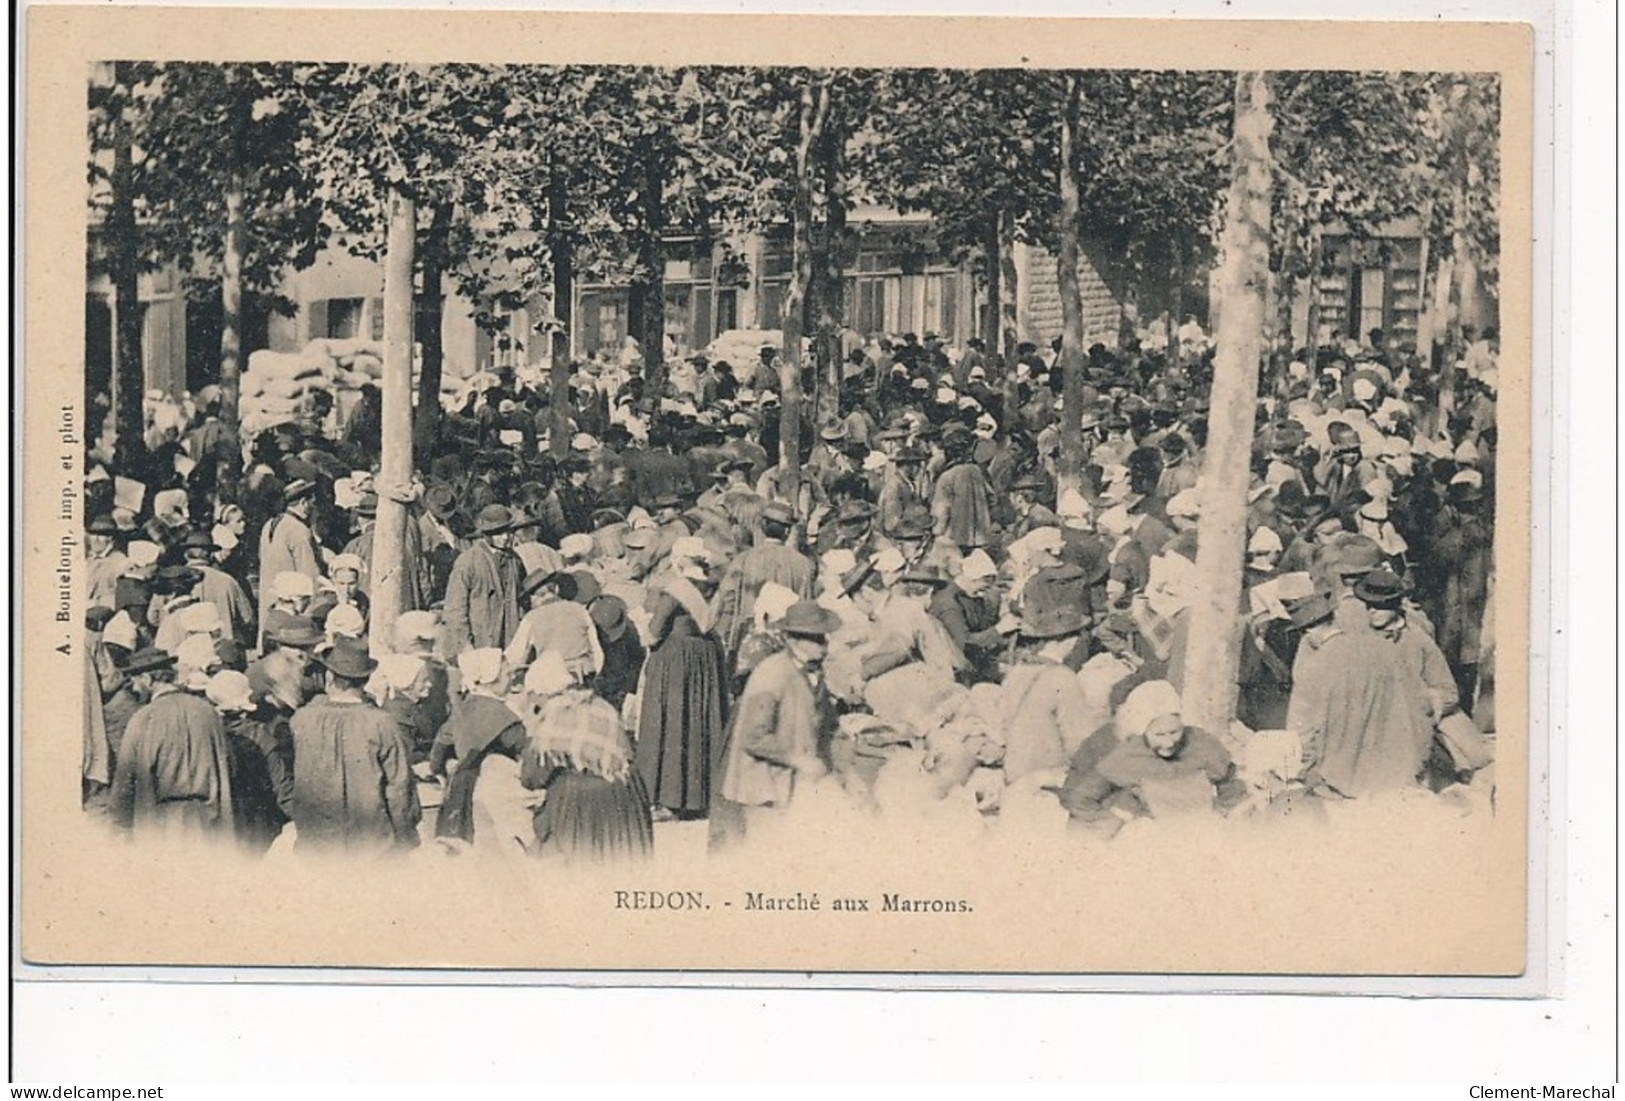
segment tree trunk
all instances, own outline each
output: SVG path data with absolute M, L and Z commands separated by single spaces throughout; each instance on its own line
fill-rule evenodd
M 1307 291 L 1306 330 L 1305 344 L 1309 353 L 1308 364 L 1312 377 L 1318 376 L 1318 364 L 1320 317 L 1320 282 L 1324 259 L 1322 228 L 1318 210 L 1310 212 L 1313 218 L 1308 255 L 1309 277 Z
M 1183 242 L 1176 241 L 1173 248 L 1172 271 L 1172 298 L 1170 308 L 1170 330 L 1169 334 L 1171 363 L 1177 368 L 1183 363 L 1183 350 L 1180 330 L 1184 322 L 1186 272 Z
M 833 114 L 820 137 L 819 159 L 824 193 L 825 213 L 818 257 L 819 292 L 817 296 L 817 324 L 824 391 L 816 408 L 821 418 L 830 419 L 838 416 L 844 363 L 841 351 L 841 332 L 844 321 L 842 250 L 846 229 L 846 190 L 843 178 L 842 158 L 844 135 Z
M 1063 372 L 1063 398 L 1060 457 L 1057 473 L 1057 495 L 1064 495 L 1068 489 L 1080 490 L 1085 457 L 1081 424 L 1084 398 L 1083 313 L 1078 273 L 1079 251 L 1080 189 L 1075 147 L 1079 131 L 1081 107 L 1081 84 L 1077 75 L 1069 73 L 1065 78 L 1065 101 L 1059 136 L 1058 280 L 1063 319 L 1062 345 L 1057 364 Z
M 983 245 L 983 278 L 986 290 L 986 302 L 980 320 L 980 333 L 990 359 L 998 357 L 1000 350 L 1001 281 L 1000 218 L 995 213 L 988 219 L 987 230 Z
M 1002 211 L 998 218 L 996 253 L 1000 282 L 999 318 L 1001 334 L 1007 422 L 1013 418 L 1014 412 L 1019 406 L 1019 394 L 1016 380 L 1017 346 L 1019 342 L 1018 309 L 1019 274 L 1015 258 L 1015 215 L 1009 211 Z M 997 355 L 1001 345 L 999 339 L 989 345 L 990 355 Z
M 1186 722 L 1218 735 L 1227 731 L 1234 715 L 1240 662 L 1242 575 L 1246 536 L 1247 491 L 1264 315 L 1264 285 L 1268 268 L 1271 167 L 1269 140 L 1273 125 L 1264 73 L 1237 73 L 1232 170 L 1217 285 L 1220 296 L 1208 443 L 1204 459 L 1194 599 L 1190 609 L 1183 698 Z
M 414 337 L 422 350 L 414 415 L 414 435 L 417 452 L 426 466 L 438 434 L 442 416 L 441 397 L 444 358 L 443 335 L 443 298 L 442 289 L 446 242 L 451 214 L 450 206 L 443 204 L 436 206 L 427 232 L 421 263 L 421 287 L 418 305 L 414 307 Z
M 549 249 L 552 278 L 553 314 L 556 324 L 551 336 L 549 379 L 550 411 L 549 451 L 556 459 L 566 457 L 570 446 L 569 416 L 570 412 L 571 345 L 573 285 L 573 245 L 568 217 L 568 180 L 562 168 L 555 171 L 550 180 L 548 203 Z
M 387 248 L 384 265 L 384 363 L 381 389 L 383 402 L 378 507 L 372 554 L 370 585 L 370 643 L 374 655 L 389 652 L 392 627 L 401 613 L 410 609 L 407 571 L 413 564 L 406 562 L 405 531 L 409 518 L 407 507 L 395 496 L 412 482 L 412 361 L 416 214 L 414 202 L 398 191 L 390 195 Z
M 664 305 L 664 263 L 663 240 L 665 225 L 664 197 L 665 167 L 659 154 L 650 150 L 642 159 L 640 198 L 645 231 L 640 239 L 638 264 L 643 274 L 644 297 L 642 324 L 638 336 L 643 345 L 647 393 L 658 396 L 663 390 L 666 380 L 664 353 L 665 322 Z
M 240 85 L 233 69 L 228 69 L 228 80 L 232 98 L 230 132 L 227 138 L 232 164 L 225 197 L 226 218 L 221 285 L 221 323 L 219 379 L 223 420 L 233 424 L 237 417 L 243 350 L 243 270 L 247 245 L 244 214 L 245 182 L 242 166 L 248 127 L 251 121 L 252 94 Z
M 132 141 L 129 122 L 121 116 L 117 125 L 111 178 L 112 204 L 108 220 L 111 277 L 113 284 L 115 324 L 115 366 L 112 383 L 115 435 L 115 465 L 120 473 L 136 476 L 145 455 L 144 425 L 144 400 L 145 380 L 142 348 L 143 312 L 139 297 L 140 244 L 135 216 Z M 123 88 L 131 86 L 122 64 L 115 64 L 116 81 Z
M 817 147 L 828 112 L 829 90 L 826 77 L 810 80 L 801 90 L 798 139 L 794 167 L 794 196 L 791 211 L 792 249 L 792 269 L 783 309 L 780 369 L 781 408 L 780 461 L 784 476 L 782 491 L 801 520 L 800 511 L 800 440 L 802 388 L 802 345 L 805 299 L 814 274 L 811 224 L 814 151 Z

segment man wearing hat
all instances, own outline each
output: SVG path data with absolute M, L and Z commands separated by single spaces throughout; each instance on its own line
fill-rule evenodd
M 737 712 L 722 753 L 722 772 L 711 807 L 711 848 L 724 848 L 772 826 L 794 802 L 797 793 L 827 775 L 831 768 L 830 746 L 837 729 L 835 709 L 824 683 L 823 670 L 829 635 L 840 626 L 839 616 L 806 598 L 796 602 L 776 625 L 785 642 L 784 649 L 765 658 L 752 672 L 740 697 Z
M 774 500 L 760 510 L 760 541 L 733 558 L 724 570 L 715 598 L 717 635 L 730 666 L 737 655 L 739 645 L 750 628 L 756 596 L 768 581 L 780 584 L 807 600 L 813 596 L 816 565 L 813 560 L 790 544 L 795 528 L 795 518 L 787 505 Z
M 133 657 L 126 670 L 139 671 L 151 678 L 150 700 L 130 717 L 119 746 L 109 799 L 110 818 L 115 826 L 140 841 L 191 843 L 231 840 L 235 836 L 228 749 L 220 716 L 202 694 L 212 663 L 202 653 L 212 654 L 212 647 L 188 647 L 172 663 L 147 650 Z
M 1317 592 L 1292 610 L 1292 623 L 1304 630 L 1293 667 L 1287 725 L 1302 741 L 1306 783 L 1312 792 L 1358 798 L 1414 786 L 1428 754 L 1433 735 L 1432 727 L 1415 704 L 1415 672 L 1404 667 L 1399 649 L 1372 629 L 1344 631 L 1334 623 L 1335 606 L 1331 596 Z
M 294 758 L 292 813 L 299 849 L 348 850 L 352 852 L 388 852 L 417 846 L 417 829 L 422 813 L 411 768 L 411 748 L 398 723 L 387 712 L 368 701 L 363 688 L 376 667 L 363 640 L 341 639 L 319 658 L 324 670 L 325 692 L 295 712 L 290 723 Z
M 1362 447 L 1358 431 L 1344 421 L 1336 420 L 1327 424 L 1327 436 L 1330 445 L 1328 454 L 1316 468 L 1314 473 L 1316 484 L 1331 500 L 1333 509 L 1340 513 L 1351 512 L 1358 504 L 1363 486 L 1376 478 L 1378 473 L 1373 462 L 1362 457 Z
M 636 687 L 648 653 L 636 629 L 632 626 L 625 601 L 619 596 L 605 594 L 592 601 L 588 610 L 596 628 L 603 656 L 602 667 L 592 683 L 593 691 L 620 712 L 628 696 Z
M 871 558 L 877 548 L 874 521 L 877 511 L 875 506 L 862 499 L 850 498 L 845 500 L 831 513 L 827 513 L 814 541 L 813 549 L 820 555 L 838 547 L 849 550 L 860 560 Z
M 892 452 L 890 461 L 882 473 L 881 483 L 876 496 L 879 523 L 882 533 L 893 532 L 906 514 L 923 507 L 923 499 L 919 488 L 920 478 L 927 457 L 924 452 L 905 445 Z
M 211 604 L 217 609 L 224 628 L 224 637 L 233 639 L 245 646 L 251 645 L 255 637 L 255 613 L 253 605 L 240 583 L 229 574 L 213 565 L 213 557 L 217 547 L 213 538 L 207 531 L 195 530 L 188 534 L 182 545 L 187 565 L 201 576 L 192 594 L 201 602 Z
M 92 518 L 86 526 L 86 546 L 87 568 L 89 582 L 87 596 L 89 606 L 115 607 L 118 581 L 125 569 L 128 560 L 117 548 L 118 528 L 110 514 L 102 513 Z
M 262 579 L 273 578 L 284 571 L 305 574 L 313 582 L 322 575 L 322 555 L 310 525 L 316 490 L 314 481 L 298 478 L 289 482 L 283 491 L 283 510 L 266 524 L 261 535 L 259 551 L 259 575 Z M 271 602 L 269 587 L 262 580 L 257 618 L 262 635 Z
M 985 470 L 973 461 L 974 436 L 960 424 L 944 429 L 942 440 L 945 457 L 945 468 L 933 487 L 931 506 L 934 535 L 964 552 L 993 543 L 991 487 Z
M 475 519 L 475 537 L 467 549 L 459 555 L 448 578 L 444 610 L 447 657 L 453 658 L 466 648 L 505 648 L 513 639 L 520 621 L 519 596 L 523 573 L 520 561 L 511 549 L 513 515 L 506 506 L 493 503 L 482 508 Z
M 561 597 L 560 585 L 571 581 L 571 574 L 545 568 L 528 573 L 521 584 L 521 598 L 529 602 L 529 606 L 504 654 L 511 668 L 526 667 L 546 652 L 556 653 L 580 683 L 589 683 L 602 667 L 604 656 L 596 628 L 586 607 L 572 599 Z
M 1053 774 L 1058 784 L 1070 759 L 1090 733 L 1076 720 L 1090 711 L 1075 670 L 1067 663 L 1081 643 L 1088 623 L 1081 596 L 1081 577 L 1075 569 L 1060 567 L 1036 574 L 1023 588 L 1016 660 L 1006 674 L 1001 692 L 1009 718 L 1003 733 L 1005 744 L 1002 761 L 1006 784 Z

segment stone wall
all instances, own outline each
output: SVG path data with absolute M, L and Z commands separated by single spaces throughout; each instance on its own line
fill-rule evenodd
M 1018 316 L 1022 339 L 1031 341 L 1043 348 L 1062 332 L 1062 314 L 1056 257 L 1040 247 L 1017 245 L 1019 307 Z M 1117 347 L 1121 303 L 1093 263 L 1085 254 L 1079 261 L 1079 279 L 1083 310 L 1085 348 L 1097 342 L 1112 347 Z

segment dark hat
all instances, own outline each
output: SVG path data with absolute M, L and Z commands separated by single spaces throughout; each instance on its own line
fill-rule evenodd
M 272 609 L 267 613 L 265 634 L 267 639 L 285 647 L 307 650 L 324 641 L 325 636 L 309 616 L 294 615 L 280 609 Z
M 1051 578 L 1046 584 L 1037 574 L 1024 586 L 1019 633 L 1029 638 L 1044 639 L 1061 637 L 1081 632 L 1087 623 L 1079 584 L 1083 573 L 1074 567 L 1071 572 L 1075 575 L 1070 582 Z M 1042 573 L 1056 573 L 1067 567 L 1060 568 Z
M 1342 421 L 1332 421 L 1327 426 L 1327 433 L 1329 441 L 1334 451 L 1359 450 L 1359 438 L 1356 429 Z
M 1332 565 L 1339 576 L 1367 574 L 1381 566 L 1385 557 L 1380 547 L 1375 541 L 1363 536 L 1352 536 L 1332 549 Z
M 212 552 L 218 547 L 209 531 L 195 530 L 188 533 L 182 543 L 182 547 L 186 550 L 200 550 Z
M 1187 442 L 1183 436 L 1176 433 L 1170 433 L 1162 438 L 1159 445 L 1161 450 L 1164 454 L 1174 456 L 1183 455 L 1187 450 Z
M 202 579 L 203 575 L 199 570 L 186 566 L 168 566 L 159 570 L 151 581 L 150 587 L 155 594 L 168 595 L 190 592 Z
M 621 598 L 613 595 L 603 595 L 592 602 L 589 608 L 589 614 L 598 628 L 608 641 L 618 641 L 625 633 L 629 624 L 626 604 Z
M 1452 503 L 1463 504 L 1477 502 L 1484 498 L 1484 489 L 1481 483 L 1473 482 L 1451 482 L 1447 487 L 1447 495 Z
M 177 661 L 174 656 L 158 648 L 149 646 L 135 652 L 128 657 L 121 670 L 126 674 L 131 675 L 150 672 L 173 667 Z
M 835 517 L 836 523 L 842 525 L 863 523 L 872 520 L 877 511 L 874 505 L 862 500 L 848 500 L 841 505 Z
M 719 474 L 726 474 L 733 471 L 751 472 L 754 464 L 750 460 L 743 458 L 732 458 L 723 462 L 718 469 Z
M 839 628 L 841 622 L 839 616 L 813 601 L 804 599 L 791 606 L 776 626 L 787 635 L 802 637 L 824 638 Z
M 561 469 L 567 472 L 575 472 L 590 471 L 593 465 L 591 460 L 584 455 L 578 454 L 571 454 L 563 459 L 559 465 Z
M 568 598 L 584 606 L 590 606 L 600 595 L 602 591 L 600 583 L 594 574 L 586 570 L 569 571 L 566 576 L 573 584 L 573 591 Z
M 765 521 L 769 521 L 787 526 L 795 523 L 795 516 L 789 506 L 781 502 L 773 501 L 764 506 L 760 513 L 760 518 Z
M 924 463 L 929 457 L 926 453 L 914 448 L 903 448 L 894 454 L 893 459 L 897 464 L 914 463 Z
M 220 665 L 224 668 L 242 672 L 246 670 L 247 656 L 243 646 L 233 639 L 229 638 L 222 638 L 215 641 L 215 652 Z
M 333 646 L 318 656 L 318 660 L 331 672 L 347 679 L 358 680 L 368 677 L 378 664 L 370 655 L 366 641 L 340 636 Z
M 846 423 L 837 421 L 826 425 L 820 430 L 820 438 L 828 442 L 838 442 L 846 439 L 848 433 Z
M 86 531 L 91 534 L 106 535 L 116 535 L 119 530 L 110 513 L 102 513 L 90 519 L 86 526 Z
M 932 529 L 917 516 L 904 515 L 898 522 L 890 534 L 896 539 L 915 540 L 929 538 Z
M 1064 544 L 1061 553 L 1063 564 L 1075 567 L 1079 572 L 1078 580 L 1087 585 L 1095 585 L 1105 581 L 1110 571 L 1110 548 L 1102 537 L 1089 532 L 1065 528 L 1063 532 Z
M 657 509 L 680 509 L 684 503 L 684 498 L 680 493 L 668 492 L 654 499 L 650 504 Z
M 489 504 L 482 508 L 476 517 L 475 524 L 476 531 L 480 534 L 496 534 L 509 530 L 513 523 L 513 515 L 510 509 L 501 504 Z
M 527 596 L 560 576 L 560 571 L 544 567 L 527 573 L 521 582 L 520 593 L 521 598 Z
M 1408 584 L 1390 569 L 1380 567 L 1368 573 L 1355 584 L 1354 593 L 1359 600 L 1372 608 L 1397 608 L 1409 590 Z
M 1310 505 L 1311 497 L 1306 492 L 1300 483 L 1294 480 L 1284 482 L 1276 491 L 1276 503 L 1278 511 L 1290 518 L 1302 518 L 1319 509 L 1312 509 Z M 1329 505 L 1329 497 L 1325 501 Z
M 625 522 L 626 518 L 624 513 L 616 509 L 607 507 L 594 510 L 591 515 L 591 521 L 595 528 L 600 528 Z
M 1049 484 L 1046 478 L 1037 471 L 1029 470 L 1014 481 L 1009 488 L 1013 491 L 1042 491 L 1047 489 Z
M 1120 414 L 1113 414 L 1106 418 L 1104 423 L 1108 430 L 1119 431 L 1127 431 L 1131 425 L 1128 418 Z M 1113 382 L 1114 386 L 1120 384 Z
M 907 427 L 902 425 L 892 425 L 879 432 L 875 437 L 878 442 L 892 442 L 905 440 L 909 437 L 910 433 Z
M 843 595 L 849 596 L 860 588 L 876 572 L 873 558 L 867 558 L 859 562 L 854 568 L 843 574 L 840 580 Z
M 425 506 L 429 513 L 443 522 L 448 520 L 457 507 L 457 496 L 451 486 L 444 484 L 437 484 L 429 487 L 424 496 Z
M 86 629 L 93 632 L 102 630 L 110 619 L 116 614 L 114 610 L 104 605 L 95 605 L 86 610 Z
M 309 496 L 313 494 L 316 487 L 314 481 L 302 477 L 298 477 L 289 482 L 283 489 L 283 498 L 285 503 L 291 503 Z
M 949 580 L 939 567 L 930 563 L 923 563 L 907 568 L 897 579 L 901 582 L 928 584 L 939 588 L 946 585 Z
M 347 476 L 350 472 L 348 466 L 330 453 L 317 449 L 306 449 L 298 454 L 299 460 L 310 465 L 328 479 L 333 480 Z
M 1335 611 L 1335 606 L 1329 594 L 1322 592 L 1316 592 L 1294 603 L 1289 609 L 1289 620 L 1292 627 L 1301 629 L 1309 627 L 1331 618 Z

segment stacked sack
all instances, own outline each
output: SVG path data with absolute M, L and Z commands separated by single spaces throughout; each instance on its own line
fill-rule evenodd
M 375 382 L 382 376 L 382 347 L 376 342 L 359 339 L 314 339 L 302 351 L 289 353 L 262 350 L 251 353 L 240 383 L 239 410 L 244 437 L 249 439 L 266 429 L 295 420 L 306 405 L 311 394 L 318 390 L 331 392 L 340 411 L 349 408 L 362 385 Z

